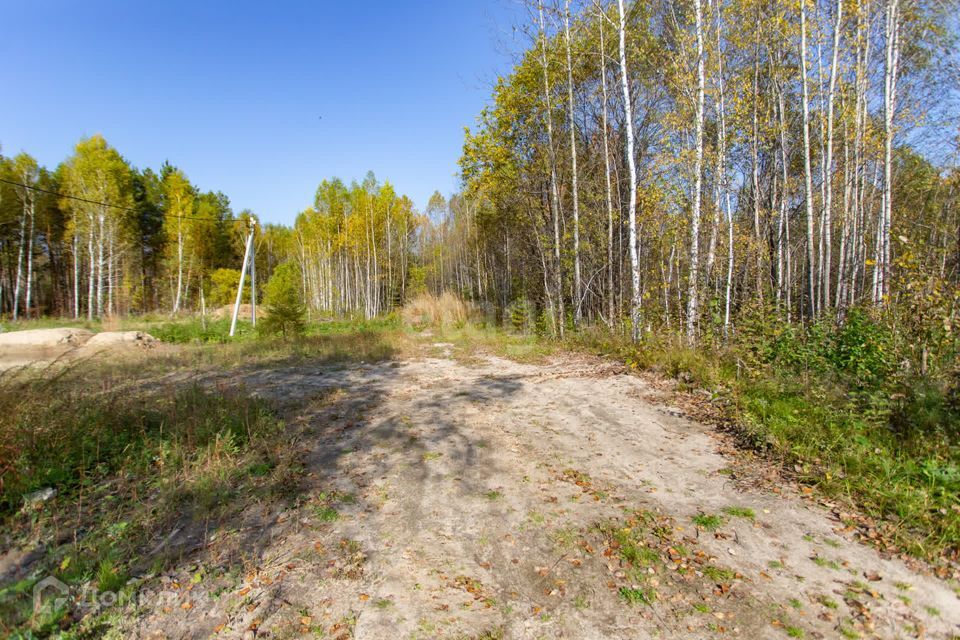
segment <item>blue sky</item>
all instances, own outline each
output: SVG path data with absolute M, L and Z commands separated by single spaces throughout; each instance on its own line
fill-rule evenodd
M 268 2 L 0 0 L 3 25 L 0 35 L 0 145 L 5 156 L 26 150 L 51 168 L 68 156 L 79 137 L 100 133 L 137 167 L 158 167 L 165 159 L 182 168 L 199 188 L 224 191 L 236 210 L 251 208 L 265 221 L 291 223 L 297 212 L 310 205 L 317 183 L 326 176 L 362 179 L 368 168 L 423 206 L 435 188 L 447 194 L 457 188 L 455 174 L 465 125 L 470 125 L 488 99 L 493 80 L 511 67 L 509 52 L 518 45 L 510 29 L 522 10 L 514 0 L 461 0 Z

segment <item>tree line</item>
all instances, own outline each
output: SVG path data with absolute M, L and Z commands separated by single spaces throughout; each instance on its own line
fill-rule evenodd
M 397 195 L 389 183 L 380 185 L 372 174 L 348 187 L 338 179 L 324 181 L 317 190 L 315 207 L 301 213 L 293 226 L 259 223 L 257 216 L 246 209 L 235 214 L 226 195 L 197 188 L 183 170 L 166 162 L 159 170 L 135 168 L 99 134 L 79 141 L 72 155 L 52 170 L 40 166 L 28 153 L 0 157 L 0 313 L 14 320 L 47 315 L 90 320 L 145 312 L 192 313 L 233 303 L 249 229 L 255 228 L 254 256 L 259 290 L 279 264 L 290 261 L 301 268 L 304 298 L 315 311 L 341 314 L 364 313 L 371 317 L 401 302 L 409 283 L 410 258 L 420 220 L 409 198 Z
M 916 0 L 698 0 L 596 3 L 541 0 L 527 4 L 529 47 L 494 88 L 491 102 L 467 133 L 462 156 L 463 199 L 470 203 L 470 231 L 459 243 L 463 269 L 489 284 L 482 297 L 502 310 L 517 304 L 532 306 L 542 325 L 555 334 L 597 321 L 639 336 L 666 328 L 691 342 L 735 332 L 739 316 L 759 310 L 788 322 L 841 321 L 853 306 L 935 312 L 941 321 L 955 321 L 960 277 L 960 171 L 956 166 L 957 106 L 950 98 L 957 82 L 952 16 L 957 4 Z

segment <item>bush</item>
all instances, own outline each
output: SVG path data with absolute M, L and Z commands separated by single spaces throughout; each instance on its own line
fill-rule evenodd
M 858 388 L 876 387 L 891 376 L 896 369 L 897 363 L 892 334 L 888 328 L 873 321 L 863 310 L 853 309 L 836 333 L 832 350 L 829 356 L 832 365 L 839 371 L 851 377 Z
M 267 309 L 267 315 L 261 322 L 258 328 L 261 333 L 269 335 L 282 334 L 284 338 L 296 335 L 303 335 L 306 328 L 306 308 L 301 298 L 302 286 L 301 275 L 298 265 L 287 261 L 276 268 L 265 288 L 265 302 Z
M 240 270 L 222 268 L 214 271 L 210 276 L 211 286 L 208 298 L 210 306 L 217 306 L 234 305 L 236 298 L 236 290 L 240 277 Z M 249 275 L 245 278 L 241 304 L 250 303 Z

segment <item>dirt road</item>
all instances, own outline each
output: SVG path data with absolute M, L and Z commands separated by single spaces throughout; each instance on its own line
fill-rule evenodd
M 651 400 L 656 392 L 641 379 L 598 361 L 568 355 L 547 365 L 525 365 L 491 357 L 468 365 L 451 359 L 446 345 L 434 345 L 430 357 L 330 369 L 302 367 L 225 374 L 210 384 L 239 386 L 297 409 L 306 487 L 297 507 L 280 509 L 266 503 L 246 512 L 244 523 L 201 542 L 205 549 L 184 562 L 180 571 L 163 576 L 126 623 L 128 633 L 144 637 L 215 637 L 464 638 L 952 637 L 960 632 L 960 600 L 946 583 L 912 572 L 900 561 L 882 559 L 875 550 L 845 537 L 842 524 L 811 500 L 734 486 L 718 434 Z M 245 571 L 218 572 L 228 558 L 242 558 Z

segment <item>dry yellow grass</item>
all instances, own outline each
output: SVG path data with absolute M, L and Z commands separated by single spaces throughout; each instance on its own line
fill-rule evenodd
M 422 294 L 413 299 L 405 305 L 401 313 L 404 322 L 412 326 L 437 326 L 441 327 L 466 322 L 470 314 L 470 310 L 467 304 L 458 297 L 446 292 L 438 296 L 428 293 Z

